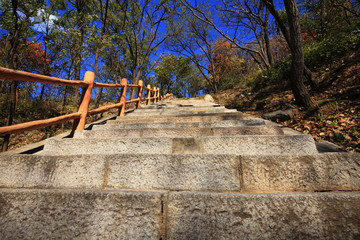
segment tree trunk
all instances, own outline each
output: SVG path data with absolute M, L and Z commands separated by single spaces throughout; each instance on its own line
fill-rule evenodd
M 6 126 L 9 126 L 13 124 L 14 114 L 15 116 L 16 104 L 16 94 L 19 83 L 16 81 L 12 81 L 10 85 L 10 94 L 9 98 L 10 102 L 9 107 L 9 113 L 7 121 Z M 2 149 L 3 152 L 8 150 L 8 146 L 10 138 L 10 135 L 6 135 L 3 142 Z
M 80 37 L 78 40 L 78 45 L 76 50 L 75 65 L 75 73 L 74 80 L 80 80 L 81 70 L 82 53 L 84 40 L 85 34 L 84 26 L 85 24 L 84 13 L 86 1 L 81 1 L 77 0 L 76 3 L 76 9 L 78 13 L 77 25 L 80 32 Z M 75 104 L 78 104 L 79 94 L 79 86 L 75 87 Z
M 270 66 L 274 64 L 274 62 L 271 47 L 269 37 L 268 23 L 269 19 L 269 10 L 270 9 L 266 8 L 265 18 L 264 29 L 264 35 L 266 50 L 268 61 L 270 65 Z
M 274 6 L 273 0 L 262 0 L 262 1 L 266 6 L 269 11 L 273 16 L 285 39 L 291 51 L 292 47 L 292 41 L 290 35 L 291 35 L 286 27 L 285 23 L 282 20 L 280 15 L 275 8 L 275 4 Z M 318 86 L 317 82 L 313 79 L 311 70 L 304 64 L 304 70 L 303 74 L 307 79 L 311 85 L 312 89 L 314 89 Z M 284 3 L 289 1 L 285 0 L 284 1 Z M 297 12 L 298 12 L 296 5 L 295 5 Z
M 5 89 L 6 84 L 5 80 L 1 80 L 0 89 L 0 93 L 4 91 L 2 90 Z
M 45 86 L 47 85 L 43 84 L 42 85 L 42 86 L 40 94 L 39 100 L 42 101 L 45 89 Z
M 103 14 L 103 7 L 102 0 L 99 0 L 100 5 L 101 7 L 102 27 L 100 38 L 100 40 L 96 47 L 95 58 L 95 72 L 97 80 L 97 82 L 100 82 L 99 63 L 98 59 L 99 59 L 100 50 L 104 34 L 106 33 L 106 27 L 107 13 L 109 2 L 109 0 L 106 0 L 105 12 Z M 98 89 L 95 100 L 95 109 L 99 107 L 100 102 L 103 89 L 104 88 L 98 88 Z
M 140 79 L 141 74 L 141 70 L 136 70 L 135 68 L 133 75 L 133 80 L 132 84 L 133 84 L 137 85 Z M 138 90 L 137 88 L 131 88 L 130 100 L 135 99 L 137 94 Z
M 7 64 L 10 69 L 17 69 L 17 65 L 18 57 L 17 58 L 19 43 L 19 30 L 17 10 L 18 4 L 18 0 L 12 0 L 12 21 L 14 21 L 14 26 L 13 31 L 10 32 L 10 40 L 9 49 L 7 52 Z M 18 81 L 12 80 L 10 84 L 9 107 L 9 112 L 6 126 L 9 126 L 13 124 L 14 114 L 15 116 L 16 106 L 17 94 L 16 94 L 19 83 Z M 8 146 L 10 138 L 10 134 L 4 136 L 4 139 L 2 147 L 3 152 L 8 150 Z
M 310 85 L 313 90 L 317 88 L 319 84 L 318 83 L 313 77 L 313 75 L 310 69 L 305 65 L 304 66 L 304 75 L 305 77 L 308 81 Z
M 287 15 L 289 25 L 289 29 L 291 49 L 292 60 L 291 73 L 291 78 L 290 82 L 297 104 L 304 107 L 309 108 L 314 107 L 314 103 L 311 98 L 304 84 L 304 78 L 303 80 L 305 65 L 304 66 L 303 44 L 302 46 L 301 32 L 299 14 L 295 0 L 284 0 L 284 3 Z
M 96 48 L 95 57 L 95 73 L 97 80 L 97 82 L 100 82 L 99 71 L 99 65 L 98 61 L 99 57 L 99 44 Z M 98 108 L 100 101 L 100 99 L 102 88 L 97 88 L 97 91 L 95 101 L 95 109 Z M 100 38 L 101 40 L 101 37 Z
M 68 92 L 68 86 L 64 86 L 62 101 L 61 108 L 61 114 L 64 114 L 64 112 L 66 104 L 66 98 L 67 98 L 66 96 Z
M 80 80 L 81 65 L 80 61 L 81 63 L 81 59 L 80 57 L 78 65 L 76 66 L 75 77 L 74 75 L 74 80 Z M 79 95 L 79 89 L 81 89 L 77 86 L 76 85 L 75 90 L 74 103 L 76 104 L 78 103 Z

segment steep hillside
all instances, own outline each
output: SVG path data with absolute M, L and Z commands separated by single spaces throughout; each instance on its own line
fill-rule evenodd
M 261 116 L 266 113 L 278 110 L 294 109 L 291 120 L 282 121 L 278 120 L 282 125 L 287 126 L 304 133 L 310 133 L 317 140 L 324 140 L 332 142 L 341 146 L 344 150 L 351 151 L 360 151 L 360 74 L 360 48 L 355 51 L 352 51 L 342 57 L 336 59 L 331 63 L 314 72 L 314 75 L 320 83 L 318 88 L 310 91 L 314 99 L 318 105 L 318 110 L 311 112 L 307 112 L 295 105 L 293 95 L 284 82 L 280 81 L 277 82 L 273 81 L 269 84 L 259 83 L 255 85 L 249 84 L 245 86 L 227 90 L 213 96 L 220 104 L 256 115 Z

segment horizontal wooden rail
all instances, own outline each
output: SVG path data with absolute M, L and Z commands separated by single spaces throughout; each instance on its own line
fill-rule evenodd
M 15 70 L 0 67 L 0 79 L 8 79 L 21 81 L 36 82 L 46 84 L 60 85 L 77 86 L 85 87 L 89 85 L 85 82 L 83 81 L 71 80 L 66 80 L 58 78 L 46 76 L 38 74 L 31 73 Z
M 38 120 L 14 125 L 3 127 L 0 128 L 0 135 L 1 137 L 6 135 L 11 134 L 27 131 L 35 130 L 36 129 L 45 127 L 61 123 L 71 120 L 78 119 L 80 119 L 81 115 L 81 113 L 74 113 L 66 115 L 65 115 L 48 119 L 44 120 Z
M 109 88 L 120 88 L 124 86 L 121 84 L 114 84 L 98 83 L 94 83 L 94 87 Z
M 141 86 L 132 84 L 127 84 L 127 87 L 139 88 Z
M 94 83 L 94 87 L 110 88 L 120 88 L 124 86 L 125 85 L 119 84 L 114 84 L 98 83 Z M 127 84 L 127 87 L 137 88 L 141 87 L 140 86 L 132 84 Z
M 78 112 L 49 119 L 43 120 L 38 120 L 4 127 L 0 127 L 0 137 L 16 133 L 33 130 L 72 120 L 74 119 L 72 135 L 75 130 L 83 130 L 85 126 L 85 122 L 87 116 L 107 111 L 114 108 L 118 108 L 119 110 L 118 115 L 123 116 L 125 115 L 125 105 L 131 103 L 136 103 L 135 108 L 139 108 L 144 100 L 146 104 L 155 103 L 163 99 L 173 99 L 173 94 L 167 94 L 164 96 L 160 96 L 160 89 L 155 87 L 153 88 L 148 84 L 146 88 L 143 84 L 143 81 L 139 81 L 138 85 L 132 84 L 128 84 L 126 79 L 122 79 L 120 84 L 94 83 L 95 78 L 95 74 L 89 71 L 85 73 L 84 81 L 76 80 L 68 80 L 52 77 L 0 67 L 0 79 L 6 79 L 22 81 L 35 82 L 46 84 L 75 86 L 79 86 L 83 87 L 83 94 L 82 101 L 79 107 Z M 89 110 L 89 107 L 92 91 L 94 87 L 101 88 L 121 88 L 121 95 L 120 102 L 115 104 L 110 105 L 91 110 Z M 127 90 L 128 87 L 133 88 L 137 88 L 137 98 L 130 100 L 126 100 Z M 142 98 L 144 89 L 147 93 L 146 98 Z
M 120 102 L 120 103 L 110 105 L 101 107 L 96 109 L 90 110 L 88 113 L 88 115 L 91 115 L 107 111 L 111 109 L 118 108 L 123 107 L 121 106 L 125 103 Z
M 139 99 L 137 98 L 135 99 L 134 99 L 126 101 L 126 103 L 129 103 L 138 102 Z

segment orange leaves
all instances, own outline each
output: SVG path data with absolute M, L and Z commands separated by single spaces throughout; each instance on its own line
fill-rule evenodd
M 24 63 L 25 62 L 29 69 L 27 70 L 32 71 L 36 71 L 34 70 L 39 69 L 46 70 L 48 73 L 50 70 L 49 63 L 50 65 L 51 60 L 47 58 L 46 53 L 42 48 L 43 47 L 42 43 L 33 43 L 29 42 L 25 44 L 24 43 L 22 49 L 24 58 L 23 59 Z
M 360 106 L 356 105 L 354 106 L 350 106 L 346 104 L 340 104 L 338 108 L 333 111 L 332 113 L 328 112 L 328 115 L 319 116 L 315 117 L 310 117 L 306 118 L 304 114 L 298 118 L 283 123 L 283 125 L 292 127 L 296 130 L 306 134 L 311 134 L 315 140 L 325 140 L 330 141 L 342 146 L 345 150 L 360 150 L 360 116 L 359 114 Z
M 225 85 L 227 81 L 232 81 L 230 80 L 236 78 L 238 79 L 240 75 L 244 73 L 245 68 L 244 64 L 245 60 L 240 57 L 236 48 L 234 48 L 230 42 L 224 39 L 218 39 L 213 45 L 212 55 L 213 61 L 209 63 L 208 69 L 216 83 L 220 85 L 220 89 L 223 82 Z

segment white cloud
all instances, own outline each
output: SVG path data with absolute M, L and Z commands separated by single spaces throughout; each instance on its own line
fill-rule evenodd
M 54 15 L 48 13 L 43 9 L 39 9 L 41 10 L 38 10 L 36 18 L 32 19 L 39 23 L 34 24 L 33 29 L 39 32 L 46 32 L 46 31 L 47 26 L 50 30 L 53 27 L 55 19 L 56 21 L 58 17 Z

